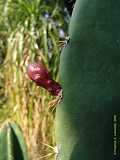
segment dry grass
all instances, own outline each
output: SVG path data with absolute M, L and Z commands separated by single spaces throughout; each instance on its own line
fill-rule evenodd
M 48 144 L 54 146 L 55 144 L 53 137 L 54 133 L 54 113 L 51 112 L 48 107 L 48 103 L 52 100 L 53 97 L 49 95 L 49 93 L 43 89 L 34 85 L 28 78 L 26 73 L 27 59 L 25 62 L 25 58 L 28 54 L 30 58 L 30 52 L 29 48 L 28 48 L 30 39 L 22 36 L 20 32 L 16 32 L 15 37 L 10 39 L 8 45 L 7 56 L 4 63 L 5 63 L 4 68 L 5 89 L 5 93 L 8 98 L 7 104 L 5 105 L 9 105 L 9 111 L 10 111 L 8 116 L 18 121 L 18 122 L 21 126 L 29 149 L 32 159 L 41 159 L 39 158 L 44 156 L 42 155 L 47 155 L 49 151 L 49 149 L 44 149 L 46 148 L 43 144 L 43 143 Z M 23 52 L 23 56 L 21 61 L 18 61 L 19 57 L 18 58 L 19 49 L 21 44 L 22 44 Z M 37 59 L 42 59 L 41 55 L 42 53 L 38 48 L 37 50 Z M 26 41 L 25 43 L 20 43 L 20 39 L 21 38 L 21 40 Z

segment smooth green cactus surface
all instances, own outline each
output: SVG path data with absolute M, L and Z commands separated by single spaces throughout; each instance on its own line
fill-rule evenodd
M 28 160 L 27 150 L 25 142 L 23 136 L 22 132 L 18 125 L 14 122 L 10 122 L 12 121 L 5 123 L 0 129 L 0 160 Z
M 57 108 L 56 115 L 56 140 L 58 145 L 61 145 L 61 150 L 60 152 L 61 160 L 111 160 L 120 158 L 120 147 L 119 143 L 120 131 L 120 1 L 118 0 L 77 0 L 74 8 L 69 30 L 70 37 L 70 41 L 61 54 L 60 71 L 60 78 L 63 89 L 63 99 L 61 103 Z

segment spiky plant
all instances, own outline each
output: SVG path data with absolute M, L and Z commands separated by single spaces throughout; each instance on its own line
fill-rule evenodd
M 3 124 L 2 125 L 0 129 L 0 160 L 28 160 L 28 156 L 27 149 L 25 142 L 25 140 L 22 132 L 19 126 L 16 122 L 12 121 L 7 121 Z

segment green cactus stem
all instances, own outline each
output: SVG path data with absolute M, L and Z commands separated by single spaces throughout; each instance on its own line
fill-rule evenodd
M 63 99 L 61 104 L 57 107 L 56 114 L 56 137 L 57 145 L 61 145 L 61 160 L 107 160 L 120 159 L 119 135 L 120 137 L 120 1 L 106 0 L 77 0 L 75 4 L 71 20 L 69 29 L 70 41 L 67 46 L 63 50 L 61 55 L 60 70 L 60 77 L 61 83 L 63 90 Z M 114 131 L 115 129 L 114 124 L 117 123 L 116 136 Z M 117 121 L 118 122 L 114 122 L 114 117 L 116 117 Z

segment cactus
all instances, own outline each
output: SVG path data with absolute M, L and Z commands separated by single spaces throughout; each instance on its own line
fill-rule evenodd
M 119 123 L 120 105 L 120 59 L 120 1 L 118 0 L 115 1 L 111 0 L 77 0 L 75 4 L 70 24 L 69 29 L 70 40 L 68 44 L 63 50 L 61 55 L 60 70 L 60 79 L 63 90 L 63 99 L 61 103 L 57 108 L 56 115 L 56 124 L 55 128 L 56 138 L 57 145 L 61 145 L 61 160 L 107 160 L 118 159 L 120 158 L 120 154 L 118 150 Z M 114 123 L 117 123 L 117 130 L 115 130 Z M 114 118 L 118 122 L 113 122 Z M 118 132 L 114 135 L 114 130 Z
M 23 136 L 22 132 L 18 125 L 14 122 L 8 121 L 10 122 L 6 122 L 0 129 L 0 160 L 28 160 L 27 150 L 25 142 Z

